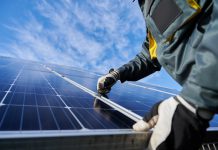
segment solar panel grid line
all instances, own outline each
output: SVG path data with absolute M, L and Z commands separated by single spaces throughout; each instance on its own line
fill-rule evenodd
M 135 84 L 133 83 L 128 83 L 128 84 L 139 87 L 144 88 L 146 89 L 155 91 L 160 92 L 174 96 L 178 95 L 177 94 L 169 92 L 163 91 L 164 90 L 159 90 L 157 89 L 144 86 Z
M 23 126 L 24 112 L 24 105 L 26 100 L 26 96 L 24 96 L 24 99 L 22 109 L 21 117 L 20 126 L 20 130 L 22 130 Z M 26 94 L 27 89 L 26 87 L 24 91 Z
M 24 100 L 22 108 L 21 116 L 20 123 L 20 130 L 22 130 L 23 123 L 24 109 L 25 96 L 24 95 Z M 26 89 L 25 88 L 25 90 L 26 90 Z
M 120 125 L 121 123 L 123 127 L 129 127 L 123 119 L 125 118 L 120 119 L 120 117 L 116 115 L 106 115 L 108 114 L 108 110 L 110 111 L 110 114 L 114 112 L 115 112 L 115 110 L 111 108 L 110 109 L 105 109 L 105 107 L 102 107 L 101 109 L 102 104 L 101 103 L 103 102 L 99 101 L 101 100 L 95 99 L 94 103 L 94 107 L 95 113 L 96 111 L 99 115 L 99 117 L 96 119 L 99 119 L 100 122 L 102 117 L 104 119 L 108 120 L 106 119 L 109 118 L 113 120 L 118 123 L 119 121 Z M 108 123 L 112 125 L 109 126 L 112 126 L 116 128 L 119 127 L 115 124 Z M 93 115 L 94 119 L 95 119 L 95 118 Z M 100 117 L 100 120 L 99 118 Z
M 83 122 L 85 122 L 86 126 L 90 127 L 88 128 L 93 128 L 93 124 L 92 126 L 91 124 L 88 120 L 83 117 L 85 116 L 80 115 L 82 114 L 76 111 L 78 110 L 74 110 L 76 113 L 78 117 L 83 118 Z M 103 124 L 102 125 L 100 121 L 99 123 L 99 120 L 94 117 L 93 118 L 92 116 L 91 113 L 89 117 L 91 117 L 94 119 L 92 121 L 96 120 L 95 121 L 95 124 L 99 124 L 100 122 L 101 126 L 103 126 L 105 128 Z M 82 111 L 87 111 L 85 110 L 84 110 Z M 97 122 L 96 123 L 96 121 L 97 121 Z
M 30 106 L 27 107 L 27 105 L 24 109 L 24 117 L 23 117 L 25 122 L 29 122 L 28 123 L 24 123 L 22 126 L 22 130 L 20 131 L 29 130 L 41 130 L 41 126 L 40 117 L 38 111 L 38 107 Z M 31 116 L 29 115 L 30 113 L 31 115 Z
M 4 112 L 0 122 L 0 127 L 2 127 L 2 125 L 6 116 L 6 115 L 8 112 L 9 107 L 11 104 L 11 102 L 13 98 L 15 93 L 13 93 L 11 98 L 10 99 L 8 103 L 8 105 L 6 105 L 6 108 L 5 112 Z M 4 105 L 5 105 L 5 104 L 1 105 L 0 106 L 0 107 Z M 15 86 L 15 88 L 16 88 L 16 87 Z
M 122 123 L 123 125 L 128 126 L 128 124 L 126 122 L 119 118 L 119 116 L 113 115 L 114 121 L 115 119 L 117 123 L 118 121 Z M 103 115 L 103 117 L 104 117 L 104 116 Z
M 79 88 L 88 93 L 94 97 L 97 98 L 103 102 L 107 104 L 116 110 L 120 112 L 126 116 L 127 116 L 133 120 L 137 122 L 137 121 L 142 119 L 142 117 L 127 109 L 111 101 L 111 100 L 101 96 L 93 91 L 85 87 L 70 79 L 57 72 L 46 66 L 43 66 L 52 72 L 56 75 L 62 78 L 68 82 Z
M 32 106 L 37 106 L 36 108 L 37 108 L 37 111 L 38 113 L 37 114 L 38 114 L 38 120 L 39 120 L 39 123 L 41 125 L 41 122 L 40 122 L 40 115 L 38 110 L 38 104 L 36 104 Z M 24 101 L 22 101 L 22 105 L 21 104 L 16 106 L 23 106 L 24 103 Z M 27 88 L 24 88 L 23 93 L 26 93 L 26 90 Z M 53 111 L 50 108 L 52 107 L 46 107 L 51 110 L 51 113 L 53 113 Z M 37 93 L 35 92 L 35 88 L 33 89 L 34 90 L 34 93 Z M 54 120 L 56 119 L 53 116 Z M 25 97 L 27 94 L 25 94 Z M 40 127 L 40 130 L 41 130 L 41 127 Z M 45 99 L 46 101 L 48 100 Z M 34 95 L 36 97 L 36 95 Z M 12 104 L 13 106 L 14 104 Z M 32 102 L 32 99 L 31 99 Z M 33 101 L 34 101 L 34 98 Z M 22 124 L 21 127 L 22 127 Z M 18 99 L 16 98 L 16 99 Z M 21 123 L 23 123 L 21 122 Z M 28 79 L 27 79 L 28 80 Z M 32 81 L 31 82 L 32 82 Z M 37 82 L 37 81 L 36 81 Z M 22 82 L 21 83 L 22 83 Z M 45 97 L 46 98 L 46 97 Z M 36 99 L 36 98 L 35 98 Z M 48 103 L 48 102 L 47 102 Z M 11 105 L 11 104 L 10 105 Z M 23 116 L 23 115 L 22 115 Z M 22 119 L 21 119 L 22 120 Z
M 65 116 L 66 116 L 68 120 L 75 129 L 76 127 L 69 117 L 66 113 L 67 112 L 63 111 Z
M 87 111 L 93 109 L 91 108 L 82 108 L 82 110 L 88 112 L 86 113 L 90 114 L 90 118 L 92 115 L 93 117 L 93 119 L 97 121 L 99 123 L 104 127 L 105 127 L 104 124 L 102 124 L 95 116 L 94 118 L 93 114 L 92 114 Z M 70 107 L 75 109 L 78 110 L 76 109 L 81 109 L 82 106 L 82 105 L 78 100 L 78 103 L 81 107 Z M 89 124 L 89 126 L 91 126 L 88 121 L 87 122 L 85 118 L 84 120 L 85 122 Z M 81 114 L 79 113 L 78 114 L 81 118 Z M 74 101 L 74 103 L 75 103 L 75 102 Z
M 21 110 L 20 108 L 13 106 L 8 107 L 10 106 L 8 105 L 3 116 L 0 124 L 1 130 L 9 130 L 7 129 L 14 130 L 19 130 L 20 128 L 20 121 L 19 117 L 20 119 Z M 13 114 L 13 119 L 9 118 L 8 116 L 9 114 Z M 18 126 L 13 126 L 16 125 Z
M 12 88 L 19 77 L 23 69 L 23 67 L 19 72 L 15 79 L 14 80 L 11 84 L 11 85 L 8 90 L 7 90 L 5 95 L 2 99 L 0 103 L 0 106 L 5 104 L 3 103 L 7 96 L 11 91 Z
M 37 106 L 37 104 L 36 105 L 24 105 L 25 108 L 27 106 L 27 107 L 39 107 L 39 108 L 48 108 L 51 107 L 51 108 L 63 108 L 63 107 L 59 107 L 59 106 Z M 8 106 L 22 107 L 23 105 L 20 105 L 20 104 L 7 104 Z M 70 108 L 80 108 L 80 107 L 70 107 Z M 83 108 L 83 109 L 92 109 L 92 108 Z M 64 108 L 65 108 L 65 107 Z
M 60 127 L 57 121 L 55 115 L 54 117 L 54 113 L 51 108 L 50 106 L 49 109 L 52 115 L 52 117 L 55 122 L 55 124 L 58 130 L 60 130 Z
M 2 125 L 4 120 L 7 113 L 6 113 L 8 110 L 9 106 L 7 106 L 6 109 L 7 110 L 5 110 L 0 122 L 0 128 Z
M 113 124 L 110 125 L 110 126 L 118 128 L 117 127 L 119 126 L 117 126 Z M 116 116 L 113 117 L 118 121 L 123 121 L 121 120 L 116 118 Z M 104 128 L 107 129 L 107 127 Z
M 47 82 L 54 92 L 56 93 L 57 97 L 59 97 L 59 98 L 65 106 L 65 107 L 72 115 L 77 121 L 82 128 L 83 129 L 87 129 L 85 127 L 80 121 L 77 117 L 70 109 L 70 108 L 64 101 L 60 95 L 51 84 L 45 77 L 44 75 L 43 77 Z

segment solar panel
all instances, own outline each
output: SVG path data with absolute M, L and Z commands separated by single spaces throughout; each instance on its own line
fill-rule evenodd
M 129 82 L 125 84 L 123 84 L 117 83 L 112 89 L 112 91 L 108 94 L 108 98 L 114 102 L 122 106 L 143 117 L 145 113 L 146 113 L 150 110 L 151 106 L 155 104 L 157 102 L 168 98 L 176 95 L 180 92 L 177 90 L 159 86 L 151 85 L 147 83 L 135 82 Z M 96 83 L 100 75 L 87 72 L 84 72 L 84 70 L 74 69 L 51 65 L 48 67 L 50 67 L 56 70 L 65 76 L 94 91 L 96 90 Z M 213 127 L 218 127 L 218 116 L 217 114 L 211 122 L 210 121 L 210 126 Z M 85 77 L 87 76 L 91 76 L 89 78 Z
M 34 62 L 21 60 L 17 60 L 1 57 L 0 62 L 0 138 L 8 137 L 13 133 L 14 136 L 20 136 L 25 135 L 31 131 L 31 136 L 39 136 L 37 131 L 49 133 L 42 135 L 46 136 L 50 135 L 50 131 L 58 131 L 58 134 L 63 133 L 66 135 L 67 131 L 71 131 L 71 135 L 80 133 L 85 134 L 85 132 L 99 131 L 106 133 L 132 133 L 132 126 L 134 122 L 142 118 L 145 113 L 148 112 L 153 104 L 159 101 L 178 94 L 177 90 L 152 85 L 144 83 L 132 82 L 128 82 L 124 84 L 117 83 L 106 97 L 101 96 L 96 93 L 96 82 L 100 75 L 95 73 L 90 73 L 80 69 L 48 64 L 45 65 Z M 211 127 L 218 127 L 218 117 L 216 116 L 211 122 Z
M 73 85 L 68 83 L 61 78 L 56 76 L 41 65 L 36 63 L 24 63 L 20 62 L 8 63 L 8 67 L 7 64 L 7 60 L 4 60 L 4 66 L 7 66 L 3 71 L 5 75 L 2 75 L 1 88 L 1 99 L 0 116 L 1 114 L 0 127 L 0 131 L 9 131 L 40 130 L 52 130 L 97 129 L 114 129 L 131 128 L 134 121 L 124 116 L 112 108 L 93 108 L 95 98 L 91 95 L 78 88 Z M 109 114 L 117 114 L 106 118 L 105 113 L 101 113 L 98 109 Z M 11 64 L 19 64 L 18 66 L 14 66 Z M 4 78 L 9 80 L 3 80 Z M 12 81 L 11 78 L 15 78 Z

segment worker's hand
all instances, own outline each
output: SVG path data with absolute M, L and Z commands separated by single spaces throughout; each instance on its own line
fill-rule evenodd
M 112 86 L 116 83 L 119 78 L 119 72 L 115 70 L 111 69 L 108 74 L 105 75 L 99 78 L 97 84 L 97 91 L 101 94 L 108 94 L 106 93 L 110 92 Z
M 133 125 L 133 129 L 137 131 L 147 131 L 152 128 L 154 128 L 148 145 L 148 149 L 151 150 L 198 150 L 199 147 L 206 132 L 206 130 L 209 125 L 209 121 L 213 115 L 202 115 L 208 117 L 203 118 L 196 113 L 196 109 L 191 105 L 185 101 L 182 97 L 178 96 L 176 97 L 172 97 L 164 101 L 160 102 L 153 106 L 150 112 L 144 118 Z

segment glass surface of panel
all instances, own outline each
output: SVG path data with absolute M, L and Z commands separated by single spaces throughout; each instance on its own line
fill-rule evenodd
M 6 58 L 2 58 L 0 61 L 0 100 L 2 105 L 0 105 L 0 131 L 45 130 L 79 130 L 84 128 L 89 129 L 114 129 L 131 128 L 134 121 L 123 115 L 117 111 L 96 99 L 88 93 L 69 83 L 48 70 L 39 63 L 21 60 L 17 60 Z M 117 84 L 113 86 L 111 92 L 106 96 L 112 101 L 124 107 L 141 116 L 148 112 L 155 103 L 173 96 L 179 92 L 175 90 L 143 83 L 134 82 L 137 86 L 127 83 L 121 84 L 118 81 Z M 97 93 L 96 86 L 99 75 L 94 73 L 91 73 L 81 69 L 54 65 L 50 65 L 51 68 L 66 77 Z M 210 124 L 213 127 L 218 127 L 218 117 L 216 115 Z
M 98 107 L 96 109 L 96 101 L 94 97 L 57 76 L 46 69 L 40 64 L 34 63 L 36 62 L 21 61 L 9 59 L 8 61 L 4 61 L 0 60 L 0 67 L 3 72 L 0 76 L 3 78 L 0 83 L 0 103 L 1 101 L 0 110 L 0 131 L 16 131 L 39 130 L 79 130 L 84 128 L 89 129 L 115 129 L 130 128 L 134 122 L 117 111 L 111 108 Z M 3 68 L 2 66 L 8 66 Z M 116 116 L 122 116 L 120 118 Z
M 107 97 L 114 102 L 126 108 L 143 117 L 151 108 L 154 104 L 162 100 L 163 100 L 180 93 L 177 90 L 158 86 L 153 85 L 145 83 L 137 82 L 124 83 L 122 84 L 118 81 L 112 88 L 112 89 L 108 95 L 107 93 Z M 69 68 L 66 70 L 62 68 L 52 66 L 55 70 L 56 68 L 58 72 L 64 75 L 82 85 L 90 89 L 95 92 L 97 92 L 96 89 L 96 84 L 99 77 L 99 75 L 97 74 L 92 74 L 92 75 L 91 79 L 85 76 L 83 71 L 74 70 Z M 210 122 L 210 126 L 213 127 L 218 127 L 218 115 L 215 115 L 214 119 Z M 137 85 L 132 85 L 131 83 L 135 84 Z

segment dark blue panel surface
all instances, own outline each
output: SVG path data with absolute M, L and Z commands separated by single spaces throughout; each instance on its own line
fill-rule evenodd
M 38 95 L 37 93 L 36 97 L 37 101 L 36 102 L 38 106 L 49 106 L 49 105 L 45 97 L 45 95 Z
M 133 121 L 112 108 L 94 99 L 94 97 L 73 85 L 67 82 L 46 69 L 40 64 L 33 62 L 8 59 L 0 59 L 0 103 L 4 105 L 0 105 L 0 131 L 17 130 L 79 130 L 84 128 L 91 129 L 111 129 L 132 128 Z M 156 89 L 157 90 L 148 89 L 135 86 L 128 84 L 121 84 L 118 82 L 112 89 L 112 91 L 108 94 L 108 98 L 114 102 L 142 116 L 148 111 L 154 103 L 172 96 L 171 94 L 167 94 L 167 92 L 176 94 L 177 92 L 173 90 L 140 83 L 139 85 L 146 86 Z M 96 82 L 99 77 L 98 75 L 74 68 L 50 65 L 53 69 L 67 77 L 95 92 L 96 92 Z M 211 126 L 217 127 L 218 125 L 217 115 L 211 123 Z
M 22 126 L 22 130 L 39 130 L 40 128 L 40 123 L 38 115 L 38 108 L 34 107 L 30 107 L 26 106 L 25 105 L 23 113 Z
M 5 106 L 1 106 L 0 109 L 0 126 L 2 124 L 4 115 L 5 115 L 6 109 L 9 107 Z
M 147 84 L 146 83 L 134 82 L 135 85 L 125 83 L 121 85 L 118 81 L 117 84 L 113 86 L 111 92 L 106 96 L 110 99 L 120 105 L 132 111 L 141 116 L 144 116 L 145 113 L 149 112 L 150 108 L 156 103 L 162 100 L 164 100 L 179 93 L 177 90 L 158 86 Z M 85 73 L 81 71 L 77 70 L 73 70 L 68 68 L 64 69 L 57 66 L 51 66 L 52 68 L 57 70 L 58 72 L 84 86 L 96 92 L 96 84 L 99 77 L 99 75 L 93 75 L 95 74 L 89 75 L 92 77 L 85 77 L 90 74 L 89 73 Z M 218 118 L 217 114 L 214 118 L 210 123 L 211 127 L 218 127 Z M 138 87 L 137 85 L 141 86 L 142 87 Z
M 63 107 L 64 107 L 64 104 L 63 103 L 58 96 L 45 95 L 45 98 L 49 105 L 50 106 Z
M 25 98 L 24 105 L 28 105 L 35 106 L 37 105 L 36 101 L 37 99 L 36 98 L 36 94 L 32 93 L 32 94 L 27 93 L 29 94 L 25 94 Z
M 75 109 L 71 109 L 79 119 L 84 125 L 86 128 L 91 129 L 114 129 L 127 128 L 131 128 L 134 122 L 134 121 L 131 120 L 125 117 L 125 116 L 114 110 L 95 109 L 85 109 L 73 108 Z M 96 123 L 91 123 L 94 122 Z
M 60 129 L 78 129 L 82 128 L 80 126 L 77 122 L 73 117 L 70 116 L 72 116 L 67 109 L 61 108 L 52 108 L 53 113 L 58 123 Z
M 0 92 L 0 100 L 3 99 L 4 95 L 5 97 L 5 92 Z
M 1 70 L 5 73 L 0 75 L 5 79 L 0 81 L 0 102 L 4 105 L 0 105 L 0 131 L 13 130 L 70 130 L 86 128 L 89 129 L 108 129 L 131 128 L 133 121 L 132 121 L 111 108 L 95 108 L 95 99 L 89 94 L 58 77 L 46 69 L 41 65 L 32 62 L 11 60 L 11 63 L 2 63 L 8 66 Z M 95 75 L 91 74 L 86 74 L 86 77 L 91 79 L 93 78 L 97 79 Z M 75 71 L 74 75 L 80 76 L 81 71 Z M 1 59 L 0 61 L 0 67 L 1 65 Z
M 13 97 L 10 102 L 10 104 L 19 105 L 23 105 L 25 100 L 25 96 L 24 93 L 13 93 Z
M 10 85 L 8 84 L 0 84 L 0 91 L 7 91 L 9 89 Z
M 3 117 L 1 118 L 0 129 L 1 130 L 20 130 L 21 124 L 22 108 L 23 107 L 17 106 L 0 106 L 3 107 L 8 107 L 6 108 L 2 108 L 6 110 L 3 113 Z
M 42 130 L 55 130 L 60 129 L 58 125 L 57 120 L 56 120 L 52 111 L 51 108 L 45 107 L 39 107 L 39 113 L 41 125 Z
M 86 108 L 93 108 L 93 102 L 94 98 L 89 96 L 89 97 L 84 98 L 82 97 L 62 97 L 64 101 L 65 101 L 67 105 L 71 107 Z

